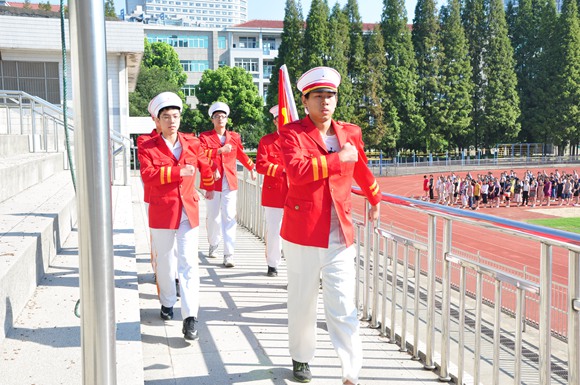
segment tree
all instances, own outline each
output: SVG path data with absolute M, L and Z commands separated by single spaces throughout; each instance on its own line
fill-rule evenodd
M 31 9 L 31 1 L 29 0 L 25 0 L 23 4 L 23 9 L 29 9 L 27 10 Z
M 367 147 L 378 148 L 391 152 L 395 150 L 400 131 L 400 121 L 397 116 L 397 112 L 393 104 L 386 94 L 386 78 L 385 74 L 386 62 L 386 55 L 382 35 L 380 30 L 380 26 L 377 25 L 374 31 L 369 35 L 366 46 L 366 56 L 368 63 L 368 69 L 365 73 L 361 75 L 360 81 L 365 90 L 364 103 L 361 109 L 364 113 L 365 118 L 361 126 L 363 133 L 363 139 Z
M 418 108 L 415 98 L 417 87 L 417 80 L 416 65 L 411 38 L 411 33 L 407 25 L 407 16 L 404 2 L 400 0 L 384 0 L 384 6 L 380 24 L 383 37 L 386 56 L 386 98 L 392 101 L 397 112 L 396 116 L 390 116 L 397 120 L 386 122 L 390 127 L 400 127 L 401 136 L 400 140 L 402 145 L 414 148 L 425 147 L 425 143 L 420 142 L 418 135 L 424 128 L 424 121 L 418 112 Z
M 561 58 L 563 59 L 559 76 L 558 83 L 560 91 L 560 97 L 558 98 L 557 129 L 556 137 L 557 143 L 561 145 L 560 154 L 562 153 L 564 145 L 568 142 L 575 144 L 580 143 L 580 21 L 577 4 L 575 0 L 564 0 L 560 23 Z
M 198 85 L 196 95 L 199 101 L 197 108 L 202 115 L 207 117 L 209 108 L 214 102 L 219 101 L 227 103 L 230 107 L 229 120 L 233 129 L 240 133 L 245 144 L 249 148 L 256 147 L 261 137 L 265 134 L 264 125 L 263 101 L 250 73 L 240 67 L 223 66 L 215 70 L 205 70 Z M 209 120 L 206 120 L 208 127 L 210 127 Z
M 343 10 L 347 17 L 349 24 L 349 54 L 347 55 L 348 65 L 348 75 L 342 81 L 349 81 L 352 86 L 351 100 L 347 102 L 353 105 L 354 110 L 350 121 L 361 126 L 365 123 L 367 115 L 363 108 L 358 108 L 362 105 L 365 92 L 363 83 L 363 79 L 367 66 L 366 67 L 367 58 L 365 55 L 365 42 L 363 38 L 363 23 L 359 12 L 357 0 L 348 0 Z
M 355 108 L 357 104 L 352 99 L 352 84 L 349 80 L 348 75 L 348 63 L 349 43 L 348 39 L 335 38 L 330 40 L 328 51 L 328 59 L 326 65 L 335 69 L 340 73 L 342 79 L 337 107 L 335 113 L 335 119 L 351 122 L 354 115 Z M 349 26 L 347 16 L 342 11 L 338 3 L 333 8 L 329 20 L 329 36 L 339 37 L 348 35 Z
M 304 23 L 301 10 L 300 3 L 293 0 L 286 0 L 285 14 L 284 18 L 283 29 L 281 36 L 281 42 L 270 81 L 267 93 L 267 106 L 273 106 L 278 104 L 278 94 L 279 70 L 282 65 L 286 64 L 290 80 L 294 85 L 302 72 L 302 47 Z M 299 94 L 295 87 L 295 99 L 297 100 Z
M 302 67 L 302 73 L 314 67 L 326 65 L 328 58 L 329 37 L 328 32 L 328 26 L 329 12 L 327 4 L 324 0 L 312 0 L 311 7 L 306 20 L 306 28 L 304 34 L 304 53 Z
M 471 116 L 474 136 L 472 142 L 477 148 L 481 142 L 481 136 L 480 132 L 484 113 L 484 102 L 483 91 L 485 82 L 483 76 L 483 53 L 485 44 L 486 18 L 484 0 L 465 0 L 465 4 L 462 15 L 462 21 L 468 43 L 472 72 L 472 81 L 474 88 L 472 95 L 472 107 Z
M 487 42 L 483 55 L 483 74 L 486 81 L 483 91 L 485 113 L 481 121 L 481 130 L 484 147 L 490 147 L 498 143 L 512 142 L 516 138 L 520 129 L 519 118 L 520 114 L 519 103 L 519 98 L 517 94 L 517 79 L 514 68 L 515 62 L 513 55 L 513 49 L 509 40 L 503 2 L 502 0 L 491 0 L 488 18 L 488 26 L 485 41 Z
M 147 39 L 145 39 L 144 53 L 142 61 L 142 65 L 149 68 L 157 67 L 166 69 L 172 76 L 174 82 L 181 88 L 184 86 L 187 80 L 187 75 L 184 71 L 180 63 L 178 54 L 169 44 L 162 42 L 149 43 Z
M 39 2 L 38 7 L 39 10 L 48 11 L 52 11 L 52 5 L 51 5 L 49 0 L 47 0 L 46 3 Z
M 130 116 L 148 116 L 147 106 L 150 100 L 159 93 L 168 91 L 178 94 L 183 99 L 185 99 L 181 90 L 186 80 L 187 76 L 184 72 L 179 62 L 177 54 L 171 46 L 165 43 L 156 43 L 150 44 L 145 38 L 144 45 L 144 53 L 136 85 L 135 91 L 129 94 L 129 112 Z M 193 126 L 191 121 L 187 119 L 188 115 L 188 107 L 184 103 L 184 108 L 181 127 L 182 131 L 191 131 Z
M 425 142 L 425 148 L 428 152 L 439 151 L 445 147 L 445 138 L 440 135 L 440 115 L 438 110 L 440 106 L 438 102 L 439 94 L 439 78 L 440 52 L 437 48 L 439 28 L 436 8 L 434 0 L 418 0 L 415 10 L 415 16 L 413 24 L 412 39 L 417 65 L 418 84 L 416 97 L 420 112 L 425 122 L 425 131 L 419 133 L 421 140 Z
M 451 149 L 455 147 L 466 148 L 473 133 L 471 121 L 473 83 L 471 78 L 472 70 L 469 59 L 467 39 L 460 20 L 460 0 L 450 0 L 448 6 L 441 9 L 441 28 L 440 49 L 442 53 L 441 58 L 440 71 L 441 75 L 439 109 L 441 118 L 440 125 L 440 135 L 448 140 L 447 149 Z
M 165 68 L 153 67 L 153 68 L 142 66 L 140 70 L 136 85 L 135 91 L 129 94 L 130 109 L 129 116 L 149 116 L 147 109 L 150 100 L 161 92 L 173 92 L 182 96 L 180 88 L 175 82 L 170 73 Z
M 540 40 L 541 14 L 541 6 L 537 0 L 519 0 L 517 7 L 510 2 L 512 10 L 507 19 L 516 63 L 515 69 L 517 77 L 518 92 L 521 114 L 519 119 L 521 126 L 520 139 L 528 142 L 533 141 L 533 133 L 539 130 L 534 126 L 538 121 L 536 114 L 541 113 L 539 108 L 543 103 L 538 96 L 540 92 L 537 84 L 540 66 L 540 59 L 543 49 L 539 44 Z
M 542 5 L 540 23 L 539 42 L 538 44 L 541 48 L 538 58 L 538 75 L 536 81 L 536 89 L 537 101 L 534 106 L 535 110 L 530 114 L 534 119 L 527 129 L 533 141 L 545 143 L 553 143 L 555 130 L 554 123 L 554 117 L 558 116 L 559 100 L 560 91 L 558 83 L 558 79 L 561 71 L 561 67 L 558 63 L 563 63 L 562 53 L 559 47 L 561 42 L 557 32 L 559 25 L 555 0 L 547 0 Z
M 117 16 L 115 10 L 114 0 L 106 0 L 105 3 L 105 17 L 108 17 L 117 18 Z

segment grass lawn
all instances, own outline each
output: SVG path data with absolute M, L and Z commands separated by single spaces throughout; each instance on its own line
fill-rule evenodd
M 529 223 L 566 231 L 577 233 L 580 233 L 580 218 L 556 218 L 552 219 L 534 219 L 526 221 Z

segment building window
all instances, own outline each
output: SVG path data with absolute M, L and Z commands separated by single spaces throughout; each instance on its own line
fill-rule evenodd
M 180 63 L 182 66 L 185 72 L 195 72 L 199 73 L 203 72 L 207 69 L 209 69 L 209 61 L 199 60 L 181 60 Z
M 33 62 L 0 60 L 0 89 L 22 91 L 45 100 L 50 103 L 59 105 L 61 101 L 60 95 L 59 66 L 58 62 Z
M 218 37 L 218 49 L 226 49 L 227 47 L 227 41 L 226 37 L 222 36 Z
M 239 40 L 239 47 L 242 48 L 257 48 L 257 46 L 256 37 L 240 37 Z
M 208 48 L 208 36 L 183 36 L 173 35 L 169 36 L 159 35 L 151 35 L 147 37 L 150 43 L 157 42 L 163 42 L 167 43 L 173 47 L 196 48 Z
M 187 84 L 181 89 L 186 97 L 191 96 L 195 96 L 196 89 L 195 85 L 189 84 Z
M 225 61 L 218 61 L 218 67 L 223 67 L 227 65 Z
M 263 41 L 262 39 L 264 49 L 275 50 L 276 48 L 276 39 L 273 37 L 263 37 Z
M 269 79 L 271 76 L 275 66 L 274 61 L 264 61 L 263 66 L 263 76 L 264 78 Z
M 259 69 L 258 60 L 257 58 L 236 58 L 235 61 L 235 66 L 243 68 L 247 71 L 253 73 L 257 73 Z

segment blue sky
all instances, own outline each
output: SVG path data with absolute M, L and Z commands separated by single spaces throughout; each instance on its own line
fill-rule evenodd
M 284 14 L 285 0 L 248 0 L 249 15 L 249 19 L 283 20 Z M 379 22 L 381 17 L 383 6 L 383 0 L 358 0 L 359 11 L 363 21 L 368 23 Z M 405 0 L 406 4 L 408 20 L 411 22 L 413 17 L 416 0 Z M 302 9 L 304 17 L 306 18 L 310 9 L 311 0 L 302 0 Z M 342 7 L 347 1 L 345 0 L 329 0 L 328 2 L 331 9 L 337 1 Z
M 283 20 L 284 14 L 285 0 L 248 0 L 249 15 L 249 19 Z M 379 22 L 382 12 L 382 0 L 358 0 L 359 11 L 364 22 Z M 416 0 L 405 0 L 409 22 L 411 22 L 413 17 Z M 311 0 L 301 0 L 304 17 L 306 17 L 310 9 Z M 115 0 L 116 11 L 119 13 L 121 9 L 125 8 L 125 0 Z M 332 9 L 337 0 L 328 0 L 329 5 Z M 338 0 L 338 2 L 342 7 L 346 2 L 346 0 Z M 50 0 L 51 3 L 58 4 L 59 0 Z

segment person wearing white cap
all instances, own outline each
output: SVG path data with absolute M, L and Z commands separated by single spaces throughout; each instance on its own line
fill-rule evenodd
M 256 159 L 256 171 L 260 174 L 264 175 L 261 198 L 261 203 L 265 210 L 266 230 L 266 260 L 268 268 L 267 275 L 273 277 L 278 275 L 278 270 L 282 257 L 282 250 L 280 232 L 281 227 L 284 203 L 288 189 L 285 167 L 283 162 L 278 130 L 274 132 L 266 135 L 259 141 Z M 278 104 L 270 109 L 273 119 L 274 124 L 278 129 Z
M 142 144 L 148 140 L 159 135 L 161 132 L 161 126 L 156 117 L 152 109 L 152 105 L 154 101 L 159 99 L 155 97 L 148 103 L 148 112 L 156 127 L 148 134 L 139 135 L 136 141 L 137 151 L 140 152 Z M 147 214 L 148 216 L 148 212 L 150 197 L 150 186 L 144 186 L 144 202 Z M 154 271 L 156 271 L 156 266 L 157 260 L 156 253 L 153 241 L 151 240 L 151 264 Z M 176 275 L 176 284 L 177 296 L 180 296 L 179 287 L 179 281 Z
M 139 155 L 141 166 L 141 175 L 146 187 L 150 189 L 149 226 L 157 254 L 156 276 L 161 307 L 160 315 L 163 320 L 173 320 L 173 307 L 177 300 L 174 271 L 178 271 L 181 297 L 181 313 L 183 321 L 182 331 L 186 340 L 194 340 L 198 338 L 198 332 L 195 327 L 197 320 L 199 305 L 198 236 L 199 216 L 198 195 L 194 185 L 196 168 L 200 173 L 201 186 L 206 190 L 206 199 L 213 198 L 213 173 L 199 140 L 195 136 L 178 132 L 181 116 L 182 102 L 178 95 L 168 92 L 156 95 L 151 104 L 151 110 L 161 128 L 161 134 L 143 143 Z M 177 259 L 173 248 L 177 247 Z
M 242 165 L 251 171 L 252 179 L 255 179 L 253 161 L 245 154 L 240 135 L 236 132 L 225 130 L 230 110 L 229 106 L 221 101 L 210 105 L 209 112 L 214 129 L 200 133 L 199 138 L 214 171 L 215 187 L 215 198 L 207 203 L 207 218 L 206 223 L 209 245 L 208 257 L 216 257 L 217 248 L 222 237 L 224 242 L 224 258 L 223 263 L 226 268 L 234 267 L 234 254 L 237 224 L 236 220 L 237 190 L 237 177 L 236 160 L 240 161 Z
M 351 186 L 354 179 L 372 206 L 367 219 L 374 221 L 378 218 L 381 196 L 378 184 L 368 167 L 363 145 L 361 129 L 357 125 L 332 120 L 337 103 L 337 92 L 341 78 L 337 71 L 328 67 L 316 67 L 301 75 L 297 85 L 302 94 L 301 99 L 309 114 L 303 119 L 284 125 L 280 130 L 283 157 L 289 182 L 289 189 L 285 204 L 281 231 L 288 278 L 288 326 L 290 354 L 292 358 L 294 378 L 300 382 L 309 382 L 312 376 L 308 362 L 314 357 L 316 341 L 317 301 L 321 277 L 324 306 L 329 335 L 342 364 L 342 380 L 344 384 L 356 384 L 362 364 L 362 345 L 359 334 L 359 323 L 354 301 L 355 273 L 354 259 L 355 251 L 353 244 L 354 233 L 351 215 Z

